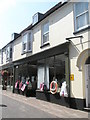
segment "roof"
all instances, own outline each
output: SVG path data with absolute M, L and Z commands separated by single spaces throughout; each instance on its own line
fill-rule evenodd
M 17 37 L 13 40 L 8 43 L 7 45 L 2 48 L 3 49 L 9 44 L 16 40 L 17 38 L 21 36 L 21 34 L 25 32 L 26 31 L 30 30 L 38 24 L 47 17 L 54 12 L 63 6 L 67 3 L 69 2 L 63 2 L 65 3 L 60 2 L 57 4 L 46 12 L 47 13 L 43 14 L 43 18 L 39 20 L 36 24 L 33 25 L 31 24 L 22 31 L 21 31 Z

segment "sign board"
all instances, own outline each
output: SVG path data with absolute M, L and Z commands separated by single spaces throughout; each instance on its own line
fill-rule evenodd
M 70 76 L 70 80 L 73 81 L 74 79 L 74 74 L 71 74 Z

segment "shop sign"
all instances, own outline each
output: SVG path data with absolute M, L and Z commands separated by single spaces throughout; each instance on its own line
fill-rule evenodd
M 74 74 L 71 74 L 70 76 L 70 80 L 73 81 L 74 79 Z

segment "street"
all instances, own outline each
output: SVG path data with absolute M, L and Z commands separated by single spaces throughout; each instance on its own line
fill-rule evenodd
M 55 116 L 50 114 L 38 109 L 26 104 L 12 99 L 8 97 L 3 95 L 2 100 L 3 101 L 2 108 L 2 117 L 5 118 L 55 118 Z
M 5 118 L 48 118 L 46 119 L 51 118 L 64 118 L 62 119 L 67 118 L 83 118 L 87 119 L 88 117 L 88 112 L 83 111 L 79 110 L 77 110 L 65 107 L 66 106 L 61 106 L 56 104 L 44 101 L 36 99 L 35 97 L 26 97 L 21 95 L 15 94 L 11 93 L 13 92 L 6 91 L 2 91 L 2 104 L 0 108 L 2 107 L 2 117 Z

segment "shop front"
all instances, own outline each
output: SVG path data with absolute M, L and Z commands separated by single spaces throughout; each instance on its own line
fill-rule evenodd
M 2 88 L 3 90 L 7 90 L 12 91 L 13 89 L 13 69 L 12 64 L 8 64 L 4 66 L 3 66 L 0 73 L 1 73 L 1 77 L 0 82 L 1 80 Z
M 36 98 L 39 99 L 45 100 L 51 102 L 52 102 L 63 105 L 69 106 L 70 89 L 69 76 L 69 61 L 68 54 L 63 53 L 61 54 L 60 54 L 45 58 L 46 59 L 38 60 L 37 64 L 38 62 L 38 84 L 36 94 Z
M 37 82 L 37 66 L 32 64 L 32 65 L 28 63 L 24 64 L 23 64 L 16 66 L 15 67 L 15 73 L 14 82 L 15 80 L 14 89 L 14 93 L 15 93 L 27 96 L 27 97 L 32 96 L 36 96 Z
M 36 98 L 52 102 L 63 105 L 68 106 L 69 106 L 70 98 L 70 82 L 69 78 L 70 74 L 69 61 L 69 42 L 68 42 L 61 44 L 55 47 L 48 49 L 36 54 L 32 55 L 20 60 L 13 62 L 14 66 L 13 73 L 14 79 L 13 92 L 20 94 L 26 95 L 27 90 L 28 91 L 28 95 L 26 96 L 32 96 L 35 90 L 35 92 Z M 20 83 L 23 83 L 22 87 L 20 88 Z M 29 82 L 29 85 L 27 85 L 27 82 Z M 30 91 L 32 90 L 33 92 Z M 18 82 L 19 84 L 17 84 Z M 30 87 L 27 87 L 28 86 Z

